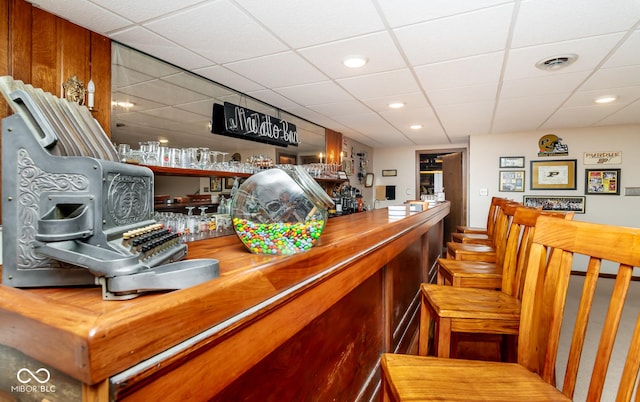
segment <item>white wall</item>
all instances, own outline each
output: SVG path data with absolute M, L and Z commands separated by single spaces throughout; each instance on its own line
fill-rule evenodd
M 559 130 L 471 136 L 470 140 L 469 183 L 469 224 L 475 226 L 484 226 L 491 196 L 497 195 L 522 201 L 524 195 L 565 195 L 586 196 L 585 214 L 576 214 L 575 220 L 625 226 L 640 227 L 640 197 L 624 196 L 624 187 L 640 187 L 640 125 L 626 126 L 563 129 Z M 553 160 L 555 159 L 577 159 L 576 190 L 530 190 L 530 160 Z M 603 167 L 621 169 L 620 186 L 622 195 L 585 195 L 585 168 L 593 169 Z M 499 160 L 500 156 L 525 156 L 525 192 L 498 192 Z M 538 157 L 538 139 L 545 134 L 554 134 L 561 138 L 563 143 L 568 146 L 569 155 L 560 157 Z M 622 163 L 618 165 L 583 165 L 583 153 L 597 151 L 622 151 Z M 482 188 L 489 189 L 487 197 L 479 194 Z
M 430 150 L 467 148 L 467 144 L 446 144 L 448 145 L 434 146 L 400 147 L 394 148 L 378 148 L 373 150 L 374 160 L 372 172 L 375 174 L 374 179 L 374 186 L 385 185 L 396 185 L 396 199 L 393 201 L 379 201 L 375 202 L 376 208 L 382 208 L 392 205 L 399 205 L 408 200 L 414 200 L 418 198 L 420 194 L 416 194 L 416 177 L 417 173 L 416 156 L 416 151 Z M 393 177 L 382 177 L 382 170 L 393 170 L 397 170 L 397 176 Z M 369 200 L 373 206 L 374 199 Z

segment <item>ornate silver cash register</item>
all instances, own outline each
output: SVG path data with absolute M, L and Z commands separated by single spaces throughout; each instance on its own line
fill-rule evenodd
M 32 87 L 9 77 L 0 77 L 0 90 L 15 113 L 2 120 L 2 166 L 3 284 L 14 287 L 101 285 L 104 300 L 130 299 L 144 292 L 185 288 L 219 276 L 218 260 L 213 259 L 183 260 L 187 250 L 178 235 L 165 229 L 153 219 L 153 172 L 145 167 L 120 163 L 114 146 L 87 108 Z

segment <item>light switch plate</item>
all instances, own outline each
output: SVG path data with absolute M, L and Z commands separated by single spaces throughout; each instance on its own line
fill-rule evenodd
M 640 187 L 625 187 L 625 193 L 624 191 L 625 196 L 640 196 Z

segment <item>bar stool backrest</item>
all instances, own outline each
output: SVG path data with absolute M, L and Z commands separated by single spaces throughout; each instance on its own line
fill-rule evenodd
M 640 267 L 640 229 L 565 220 L 541 215 L 537 221 L 528 261 L 522 301 L 518 349 L 518 363 L 538 374 L 547 382 L 555 385 L 555 378 L 558 348 L 570 275 L 575 264 L 582 264 L 581 259 L 574 259 L 578 255 L 584 256 L 587 265 L 585 280 L 579 305 L 563 382 L 561 389 L 566 396 L 573 398 L 580 359 L 584 348 L 586 330 L 590 315 L 596 287 L 603 262 L 617 266 L 618 271 L 603 326 L 589 385 L 587 401 L 599 401 L 602 395 L 604 383 L 634 267 Z M 618 388 L 618 401 L 631 401 L 637 379 L 640 365 L 640 321 L 637 321 Z

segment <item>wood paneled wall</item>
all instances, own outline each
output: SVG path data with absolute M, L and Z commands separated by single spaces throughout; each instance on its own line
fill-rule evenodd
M 6 30 L 0 34 L 0 55 L 3 61 L 0 72 L 58 96 L 62 97 L 62 84 L 74 74 L 86 86 L 91 78 L 96 85 L 94 117 L 100 122 L 106 133 L 110 133 L 111 43 L 109 39 L 37 8 L 23 0 L 8 0 L 3 2 L 0 16 L 5 23 Z M 0 117 L 5 117 L 5 112 Z
M 108 135 L 110 135 L 111 93 L 111 40 L 44 11 L 23 0 L 1 0 L 0 5 L 0 21 L 2 21 L 0 35 L 0 76 L 8 75 L 62 98 L 62 84 L 75 74 L 86 86 L 92 78 L 96 87 L 95 98 L 95 110 L 93 114 Z M 0 96 L 0 120 L 13 112 Z
M 325 129 L 326 158 L 326 163 L 340 163 L 340 154 L 342 150 L 342 134 L 338 132 L 329 129 Z

